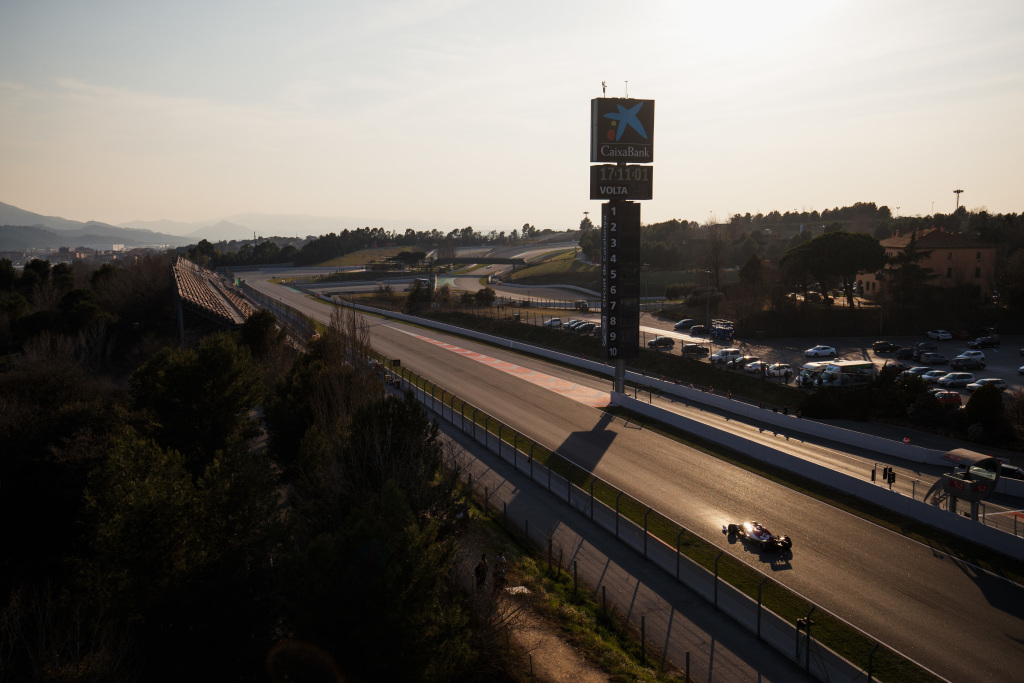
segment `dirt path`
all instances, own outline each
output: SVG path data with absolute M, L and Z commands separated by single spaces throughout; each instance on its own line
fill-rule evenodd
M 509 582 L 504 599 L 507 603 L 506 611 L 515 610 L 515 616 L 509 620 L 511 641 L 526 655 L 529 668 L 525 673 L 533 675 L 533 680 L 539 683 L 606 683 L 613 679 L 608 673 L 582 655 L 561 633 L 557 627 L 534 608 L 528 595 L 517 593 L 515 572 L 511 566 L 508 577 Z M 491 567 L 499 549 L 494 541 L 474 528 L 459 540 L 458 568 L 467 592 L 473 592 L 473 569 L 480 557 L 481 551 L 486 552 Z M 487 591 L 491 586 L 490 575 L 487 584 Z
M 512 636 L 516 644 L 529 654 L 535 680 L 550 683 L 606 683 L 612 679 L 608 674 L 578 653 L 573 646 L 566 642 L 555 627 L 544 619 L 531 611 L 527 611 L 513 632 Z

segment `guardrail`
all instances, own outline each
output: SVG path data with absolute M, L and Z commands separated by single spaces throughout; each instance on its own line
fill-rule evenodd
M 549 492 L 589 517 L 655 565 L 708 600 L 712 604 L 820 680 L 833 681 L 881 680 L 945 680 L 793 590 L 721 550 L 711 541 L 540 444 L 436 384 L 402 366 L 394 367 L 390 359 L 381 356 L 382 372 L 397 380 L 398 388 L 411 390 L 416 398 L 430 410 L 484 446 Z M 813 613 L 814 636 L 800 624 Z

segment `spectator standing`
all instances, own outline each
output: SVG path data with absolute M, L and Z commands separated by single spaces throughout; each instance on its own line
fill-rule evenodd
M 488 565 L 486 557 L 486 553 L 483 553 L 480 560 L 474 570 L 477 588 L 480 589 L 484 587 L 486 582 L 488 571 Z
M 507 561 L 504 555 L 503 551 L 499 551 L 495 560 L 494 575 L 493 582 L 495 591 L 499 590 L 504 586 L 506 579 Z

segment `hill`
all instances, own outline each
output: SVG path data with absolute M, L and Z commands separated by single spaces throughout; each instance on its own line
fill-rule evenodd
M 182 246 L 191 243 L 187 238 L 154 231 L 120 227 L 94 221 L 82 222 L 37 214 L 0 202 L 0 251 L 18 251 L 32 249 L 55 249 L 61 247 L 69 247 L 123 244 L 128 247 L 155 246 L 159 245 Z

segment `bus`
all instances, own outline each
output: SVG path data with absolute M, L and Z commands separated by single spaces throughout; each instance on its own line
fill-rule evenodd
M 877 368 L 872 361 L 842 360 L 833 360 L 827 364 L 821 374 L 821 386 L 846 386 L 865 385 L 876 376 Z

